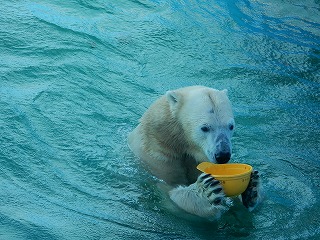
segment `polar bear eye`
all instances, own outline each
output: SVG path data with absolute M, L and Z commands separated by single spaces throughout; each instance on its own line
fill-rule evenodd
M 232 124 L 231 125 L 230 123 L 229 128 L 231 131 L 234 129 L 234 125 Z
M 201 126 L 201 130 L 204 132 L 209 132 L 210 130 L 211 129 L 207 126 L 203 126 L 202 128 Z

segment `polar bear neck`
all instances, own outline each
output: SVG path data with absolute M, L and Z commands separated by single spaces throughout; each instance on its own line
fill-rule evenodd
M 153 104 L 143 116 L 140 122 L 145 123 L 143 128 L 144 130 L 144 136 L 148 136 L 148 141 L 144 141 L 143 143 L 145 150 L 150 155 L 157 158 L 164 158 L 164 160 L 172 160 L 177 158 L 181 158 L 187 153 L 188 145 L 181 124 L 172 116 L 169 105 L 165 97 L 162 97 Z M 161 156 L 153 156 L 157 152 L 161 152 Z

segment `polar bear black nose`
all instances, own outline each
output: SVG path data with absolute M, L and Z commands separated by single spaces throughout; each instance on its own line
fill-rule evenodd
M 230 160 L 231 156 L 231 153 L 229 152 L 220 152 L 216 154 L 215 153 L 215 158 L 217 163 L 222 164 L 226 163 Z

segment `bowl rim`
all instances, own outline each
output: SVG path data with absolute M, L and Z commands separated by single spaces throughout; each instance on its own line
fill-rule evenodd
M 253 172 L 253 168 L 251 165 L 243 163 L 235 163 L 217 164 L 209 162 L 202 162 L 204 163 L 200 163 L 197 167 L 197 169 L 203 172 L 211 174 L 214 178 L 217 178 L 217 180 L 223 180 L 223 181 L 240 179 L 245 176 L 251 174 L 252 170 Z M 246 172 L 238 174 L 230 175 L 224 175 L 212 174 L 206 171 L 207 168 L 216 166 L 219 167 L 225 167 L 226 165 L 230 166 L 233 165 L 233 166 L 237 165 L 243 167 L 247 167 L 249 168 Z M 205 167 L 206 166 L 208 167 Z

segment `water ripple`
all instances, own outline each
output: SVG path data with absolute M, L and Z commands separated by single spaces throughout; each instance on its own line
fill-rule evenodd
M 13 239 L 127 239 L 131 237 L 157 239 L 207 239 L 214 236 L 218 239 L 252 239 L 317 238 L 320 233 L 318 216 L 320 195 L 319 160 L 319 96 L 320 38 L 319 3 L 309 0 L 297 4 L 290 1 L 187 0 L 175 1 L 144 0 L 94 1 L 85 0 L 67 1 L 17 1 L 4 1 L 1 5 L 0 21 L 2 25 L 0 52 L 0 181 L 0 238 Z M 168 90 L 193 84 L 205 85 L 221 89 L 227 88 L 234 107 L 237 126 L 234 142 L 233 161 L 248 162 L 261 172 L 266 200 L 256 211 L 249 213 L 239 204 L 234 206 L 217 223 L 193 217 L 179 211 L 171 211 L 176 208 L 157 186 L 158 181 L 144 170 L 127 146 L 127 135 L 136 125 L 140 117 L 155 99 Z

